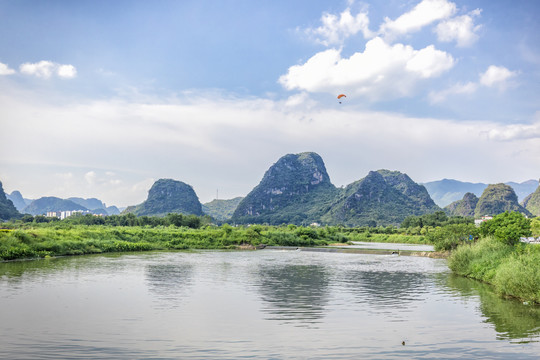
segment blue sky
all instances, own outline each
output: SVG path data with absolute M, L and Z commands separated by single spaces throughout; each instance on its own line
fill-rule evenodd
M 538 179 L 540 170 L 540 4 L 536 1 L 453 1 L 446 0 L 378 1 L 8 1 L 0 0 L 0 178 L 6 191 L 20 190 L 25 197 L 58 196 L 97 197 L 111 205 L 126 206 L 143 202 L 152 183 L 159 178 L 172 178 L 192 184 L 202 203 L 214 199 L 218 188 L 220 199 L 245 195 L 260 181 L 265 170 L 284 154 L 313 151 L 322 155 L 334 185 L 341 186 L 364 177 L 371 170 L 385 168 L 404 172 L 420 183 L 445 178 L 490 183 Z M 342 92 L 348 96 L 340 105 L 335 97 Z

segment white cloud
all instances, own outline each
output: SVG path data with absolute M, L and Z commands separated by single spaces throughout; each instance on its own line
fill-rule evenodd
M 95 171 L 88 171 L 84 176 L 85 179 L 88 184 L 92 185 L 95 183 L 97 175 Z
M 385 17 L 385 21 L 380 28 L 380 33 L 386 37 L 391 39 L 397 36 L 404 35 L 409 33 L 418 31 L 423 27 L 437 21 L 451 17 L 456 11 L 456 5 L 453 3 L 446 0 L 423 0 L 410 11 L 399 16 L 395 21 Z
M 481 9 L 477 9 L 466 15 L 455 17 L 442 22 L 438 24 L 435 30 L 439 41 L 448 42 L 456 41 L 458 47 L 466 47 L 470 46 L 476 42 L 478 38 L 477 32 L 481 27 L 481 25 L 475 25 L 473 17 L 479 16 L 481 12 Z
M 15 73 L 15 70 L 11 69 L 7 64 L 1 63 L 0 64 L 0 75 L 10 75 Z
M 453 95 L 472 94 L 478 90 L 478 84 L 474 82 L 468 82 L 464 84 L 457 84 L 447 89 L 438 92 L 434 91 L 430 92 L 429 98 L 432 103 L 436 103 L 444 101 L 448 96 Z
M 480 84 L 489 87 L 496 87 L 502 90 L 506 89 L 509 80 L 519 74 L 504 67 L 499 66 L 491 65 L 484 73 L 480 74 Z
M 37 63 L 25 63 L 20 66 L 20 72 L 24 74 L 31 75 L 46 79 L 50 78 L 52 75 L 56 75 L 62 78 L 72 78 L 76 76 L 76 68 L 72 65 L 64 65 L 55 63 L 48 61 L 43 60 Z
M 309 98 L 309 94 L 305 92 L 300 93 L 289 96 L 285 102 L 285 106 L 290 107 L 296 107 L 303 106 L 309 108 L 315 106 L 315 102 Z
M 493 140 L 502 141 L 518 141 L 525 140 L 536 139 L 540 140 L 540 121 L 536 121 L 535 123 L 529 124 L 513 124 L 492 129 L 487 132 L 488 138 Z
M 480 85 L 487 87 L 495 87 L 502 91 L 506 89 L 509 85 L 509 80 L 517 75 L 519 72 L 511 71 L 504 67 L 500 67 L 492 65 L 483 73 L 479 74 L 479 82 L 468 82 L 464 84 L 456 84 L 447 89 L 440 91 L 433 91 L 429 93 L 429 98 L 432 103 L 438 103 L 444 101 L 448 96 L 465 94 L 469 95 L 474 93 L 479 89 Z
M 438 76 L 453 67 L 454 61 L 451 55 L 445 52 L 436 49 L 432 44 L 427 47 L 415 52 L 414 56 L 407 62 L 406 67 L 407 70 L 418 73 L 423 78 L 429 78 Z
M 52 75 L 53 71 L 54 64 L 49 61 L 41 61 L 38 63 L 25 63 L 20 66 L 20 71 L 24 74 L 38 76 L 36 77 L 48 78 Z
M 411 46 L 400 44 L 389 45 L 382 38 L 378 37 L 368 41 L 363 53 L 357 52 L 349 58 L 341 58 L 341 50 L 331 49 L 316 54 L 304 64 L 290 67 L 285 75 L 281 76 L 279 81 L 286 89 L 291 90 L 297 89 L 309 92 L 326 92 L 330 93 L 345 92 L 365 96 L 373 100 L 383 98 L 401 97 L 410 96 L 416 86 L 420 80 L 438 76 L 453 67 L 455 62 L 450 54 L 436 49 L 431 45 L 419 50 L 414 50 Z
M 326 46 L 342 44 L 345 39 L 360 32 L 361 32 L 365 38 L 369 38 L 373 36 L 372 32 L 369 29 L 369 19 L 367 13 L 361 12 L 354 16 L 351 13 L 349 7 L 338 16 L 334 14 L 326 13 L 320 18 L 323 25 L 315 29 L 308 28 L 305 32 L 309 35 L 315 37 L 316 41 Z
M 72 65 L 59 65 L 57 68 L 57 74 L 59 77 L 66 78 L 73 78 L 76 76 L 77 72 L 74 66 Z

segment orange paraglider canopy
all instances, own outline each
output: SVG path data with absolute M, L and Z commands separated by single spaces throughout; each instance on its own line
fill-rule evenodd
M 343 98 L 341 97 L 346 97 L 346 95 L 345 94 L 341 94 L 336 97 L 339 99 Z

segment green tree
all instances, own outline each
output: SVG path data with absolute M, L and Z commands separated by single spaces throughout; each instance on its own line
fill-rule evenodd
M 473 224 L 451 224 L 443 227 L 438 227 L 426 233 L 426 239 L 434 244 L 435 251 L 453 250 L 460 244 L 470 241 L 470 237 L 474 238 L 478 235 L 479 229 Z
M 533 236 L 540 236 L 540 218 L 538 217 L 531 219 L 531 231 Z
M 531 227 L 530 220 L 525 217 L 521 212 L 509 212 L 507 211 L 496 216 L 491 220 L 483 222 L 480 227 L 480 233 L 484 236 L 493 235 L 497 240 L 510 245 L 514 245 L 519 243 L 521 237 L 526 237 L 531 236 Z

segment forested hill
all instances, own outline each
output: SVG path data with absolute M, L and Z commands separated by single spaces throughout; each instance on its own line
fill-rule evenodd
M 475 217 L 480 217 L 484 215 L 496 215 L 508 211 L 515 211 L 520 212 L 527 216 L 531 216 L 530 212 L 518 203 L 518 198 L 511 186 L 500 183 L 498 184 L 492 184 L 487 187 L 478 201 L 475 211 Z
M 535 192 L 526 197 L 523 202 L 522 205 L 535 216 L 540 216 L 540 185 L 539 185 Z
M 323 223 L 336 224 L 342 224 L 348 226 L 366 225 L 370 226 L 385 225 L 399 225 L 407 216 L 431 213 L 441 210 L 430 197 L 425 187 L 412 181 L 408 175 L 396 171 L 381 170 L 372 171 L 363 179 L 348 185 L 336 200 L 329 210 L 322 218 Z
M 232 199 L 226 200 L 221 200 L 215 199 L 208 203 L 202 204 L 202 208 L 203 212 L 218 221 L 225 221 L 231 218 L 234 212 L 243 198 L 244 197 L 237 197 Z
M 288 154 L 282 157 L 267 170 L 259 184 L 242 200 L 235 211 L 231 220 L 236 223 L 266 223 L 271 224 L 294 223 L 307 223 L 319 220 L 321 216 L 334 199 L 338 191 L 331 182 L 322 159 L 318 154 L 311 152 L 296 154 Z
M 459 216 L 474 217 L 475 215 L 475 210 L 479 199 L 474 193 L 467 192 L 461 200 L 457 200 L 445 207 L 445 210 L 450 214 L 455 216 Z
M 270 167 L 259 184 L 240 203 L 231 220 L 236 223 L 257 223 L 280 224 L 288 223 L 303 224 L 318 222 L 325 224 L 340 224 L 349 226 L 366 225 L 398 225 L 408 216 L 435 212 L 441 209 L 433 202 L 425 188 L 414 182 L 405 174 L 396 171 L 382 170 L 370 172 L 365 178 L 349 185 L 344 189 L 337 189 L 331 183 L 322 158 L 314 153 L 303 153 L 299 154 L 287 154 Z
M 146 215 L 149 216 L 163 216 L 169 213 L 180 213 L 188 215 L 196 215 L 203 216 L 202 206 L 195 192 L 191 186 L 183 182 L 170 179 L 160 179 L 154 183 L 148 193 L 147 200 L 143 203 L 125 210 L 125 212 L 131 212 L 138 216 Z
M 17 218 L 21 216 L 19 212 L 15 207 L 12 201 L 7 199 L 6 195 L 3 189 L 2 183 L 0 181 L 0 221 L 8 220 L 13 218 Z

